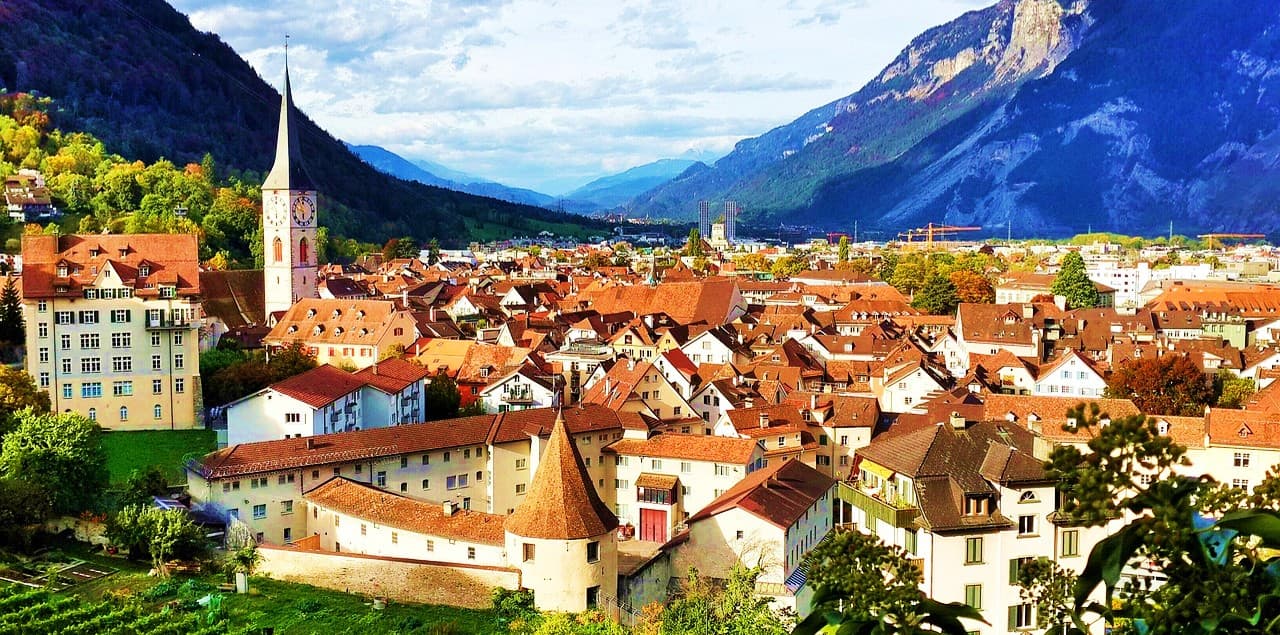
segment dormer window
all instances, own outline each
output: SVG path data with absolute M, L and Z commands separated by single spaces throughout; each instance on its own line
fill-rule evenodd
M 96 248 L 92 248 L 89 252 L 90 257 L 97 258 L 101 253 L 99 249 L 95 247 Z
M 123 258 L 127 257 L 128 252 L 128 248 L 122 248 L 118 250 L 119 258 Z
M 1157 431 L 1160 436 L 1167 436 L 1169 429 L 1169 422 L 1162 420 L 1157 422 Z
M 368 335 L 369 331 L 367 328 L 362 328 L 358 331 L 360 336 L 364 336 Z
M 150 275 L 150 269 L 149 265 L 143 264 L 138 269 L 138 277 L 146 277 Z
M 490 367 L 486 366 L 480 369 L 480 378 L 487 378 L 490 373 Z
M 965 507 L 964 514 L 968 516 L 990 515 L 990 497 L 983 495 L 965 495 Z
M 317 336 L 321 334 L 324 330 L 323 325 L 316 325 L 312 330 L 312 335 Z
M 314 318 L 316 314 L 316 310 L 314 308 L 307 310 L 306 317 L 307 319 Z
M 1246 426 L 1242 426 L 1238 432 L 1238 436 L 1242 438 L 1247 438 L 1251 434 L 1251 430 Z
M 334 332 L 335 335 L 341 335 L 343 334 L 345 330 L 344 328 L 339 326 L 340 327 L 335 327 Z
M 171 298 L 175 297 L 175 287 L 169 286 L 163 286 L 159 288 L 159 298 Z
M 298 329 L 296 325 L 292 325 L 288 327 L 287 332 L 291 334 L 296 332 Z
M 56 267 L 56 275 L 59 277 L 64 277 L 68 276 L 68 266 L 61 264 Z
M 340 317 L 341 313 L 340 309 L 335 309 L 331 314 L 330 319 L 336 319 Z

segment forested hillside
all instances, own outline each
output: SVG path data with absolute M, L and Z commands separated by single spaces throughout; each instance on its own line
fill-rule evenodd
M 103 142 L 106 152 L 150 164 L 166 158 L 178 166 L 201 162 L 206 153 L 247 185 L 254 184 L 271 164 L 280 94 L 214 34 L 197 32 L 184 16 L 161 0 L 3 0 L 0 9 L 0 83 L 8 92 L 36 92 L 53 98 L 52 122 L 59 130 L 88 132 Z M 305 117 L 300 136 L 309 170 L 321 189 L 321 222 L 332 234 L 380 243 L 390 236 L 410 235 L 423 242 L 436 237 L 445 245 L 458 245 L 472 239 L 493 239 L 542 231 L 583 234 L 599 232 L 601 226 L 584 218 L 408 182 L 378 172 Z

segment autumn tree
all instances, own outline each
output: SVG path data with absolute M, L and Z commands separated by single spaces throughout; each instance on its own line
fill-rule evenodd
M 778 259 L 773 262 L 769 269 L 772 275 L 776 279 L 786 279 L 808 270 L 809 266 L 807 258 L 797 255 L 789 255 Z
M 1216 405 L 1221 407 L 1234 408 L 1242 408 L 1257 391 L 1255 380 L 1251 378 L 1241 377 L 1230 371 L 1221 371 L 1214 377 L 1214 391 L 1217 395 Z
M 994 287 L 986 277 L 969 269 L 958 269 L 951 272 L 948 277 L 955 289 L 960 302 L 969 303 L 993 303 L 995 299 Z
M 0 365 L 0 438 L 18 424 L 18 413 L 25 411 L 40 414 L 49 412 L 51 404 L 48 392 L 39 389 L 30 374 L 21 369 Z
M 960 301 L 956 287 L 948 278 L 940 275 L 932 276 L 911 302 L 912 307 L 926 312 L 932 315 L 948 315 L 954 313 Z
M 1100 305 L 1101 299 L 1095 283 L 1088 278 L 1083 259 L 1078 252 L 1073 251 L 1067 253 L 1063 258 L 1060 270 L 1051 286 L 1051 292 L 1056 296 L 1065 296 L 1068 309 L 1087 308 L 1092 308 Z
M 770 270 L 770 264 L 768 260 L 764 255 L 757 252 L 735 256 L 733 260 L 735 266 L 739 271 L 762 272 Z
M 1131 399 L 1142 413 L 1181 416 L 1195 416 L 1203 414 L 1205 406 L 1214 402 L 1213 388 L 1210 380 L 1188 355 L 1171 353 L 1157 358 L 1145 358 L 1125 360 L 1113 372 L 1108 381 L 1106 396 L 1112 398 Z

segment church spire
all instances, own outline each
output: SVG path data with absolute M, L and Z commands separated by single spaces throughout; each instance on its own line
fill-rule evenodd
M 263 190 L 316 190 L 315 186 L 305 169 L 298 137 L 300 123 L 295 116 L 296 110 L 292 102 L 287 60 L 285 61 L 285 80 L 282 98 L 275 158 L 274 163 L 262 186 Z

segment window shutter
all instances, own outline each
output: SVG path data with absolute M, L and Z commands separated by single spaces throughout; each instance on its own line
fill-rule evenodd
M 1009 560 L 1009 583 L 1012 585 L 1016 585 L 1018 576 L 1018 559 L 1014 558 Z
M 1018 608 L 1017 604 L 1012 606 L 1008 607 L 1008 631 L 1012 632 L 1017 630 L 1017 618 Z

